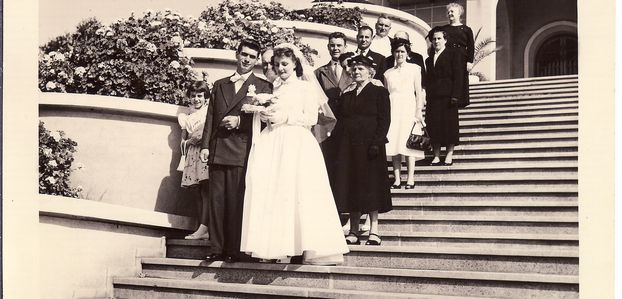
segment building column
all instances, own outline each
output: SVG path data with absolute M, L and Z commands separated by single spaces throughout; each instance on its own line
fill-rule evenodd
M 496 15 L 497 15 L 496 10 L 498 0 L 467 0 L 466 15 L 466 24 L 473 30 L 474 35 L 482 27 L 479 37 L 481 39 L 488 37 L 492 38 L 492 40 L 496 40 L 496 28 L 497 24 Z M 496 54 L 494 53 L 487 57 L 475 66 L 474 70 L 482 73 L 491 81 L 496 79 Z M 496 47 L 495 43 L 489 47 Z

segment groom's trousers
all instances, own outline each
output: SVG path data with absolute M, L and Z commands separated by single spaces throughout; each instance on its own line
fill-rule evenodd
M 222 253 L 227 256 L 240 257 L 240 249 L 241 231 L 243 208 L 243 202 L 245 183 L 245 173 L 246 167 L 223 165 L 218 165 L 210 164 L 209 169 L 209 223 L 208 228 L 210 236 L 210 241 L 212 248 L 211 252 L 218 254 Z

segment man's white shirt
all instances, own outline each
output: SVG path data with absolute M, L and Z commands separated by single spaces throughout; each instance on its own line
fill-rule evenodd
M 377 36 L 379 35 L 375 35 L 372 41 L 370 48 L 371 50 L 380 54 L 386 57 L 390 56 L 391 54 L 391 42 L 388 36 L 382 37 Z

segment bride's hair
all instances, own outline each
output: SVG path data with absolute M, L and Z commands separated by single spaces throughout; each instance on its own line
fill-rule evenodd
M 277 71 L 275 67 L 275 58 L 278 57 L 287 57 L 291 59 L 295 64 L 295 68 L 296 76 L 300 78 L 303 74 L 303 68 L 300 60 L 295 55 L 293 50 L 289 48 L 275 48 L 274 51 L 271 61 L 272 66 L 275 72 Z

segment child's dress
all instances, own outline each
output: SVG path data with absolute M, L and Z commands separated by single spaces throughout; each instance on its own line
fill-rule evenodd
M 190 115 L 182 113 L 178 115 L 178 121 L 182 129 L 187 131 L 188 135 L 185 143 L 186 149 L 186 159 L 181 182 L 181 187 L 188 187 L 198 185 L 200 181 L 208 179 L 208 167 L 207 163 L 202 162 L 200 158 L 201 140 L 207 112 L 207 103 L 204 106 L 197 110 L 190 108 Z

